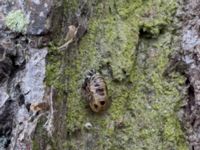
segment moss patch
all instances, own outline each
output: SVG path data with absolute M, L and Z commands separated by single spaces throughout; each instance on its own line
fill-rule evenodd
M 163 0 L 158 1 L 150 0 L 140 0 L 128 1 L 123 0 L 115 1 L 110 0 L 105 2 L 94 2 L 93 13 L 90 19 L 89 24 L 88 32 L 86 36 L 82 38 L 79 46 L 75 46 L 67 51 L 62 55 L 54 48 L 49 52 L 47 70 L 47 83 L 56 87 L 62 94 L 66 96 L 66 104 L 67 110 L 65 119 L 66 127 L 62 134 L 66 135 L 66 141 L 63 145 L 64 149 L 70 149 L 115 150 L 119 149 L 134 150 L 132 149 L 142 150 L 146 149 L 151 150 L 175 149 L 182 150 L 188 149 L 176 115 L 176 109 L 181 99 L 177 88 L 183 85 L 184 78 L 178 74 L 174 73 L 171 79 L 167 79 L 162 76 L 168 62 L 168 56 L 173 50 L 172 46 L 174 34 L 169 30 L 172 25 L 172 17 L 176 9 L 176 2 Z M 102 114 L 95 114 L 88 109 L 80 93 L 81 84 L 83 83 L 85 72 L 94 68 L 102 73 L 105 78 L 108 85 L 109 96 L 112 101 L 110 108 Z M 87 131 L 83 128 L 86 122 L 90 122 L 93 126 L 92 130 Z

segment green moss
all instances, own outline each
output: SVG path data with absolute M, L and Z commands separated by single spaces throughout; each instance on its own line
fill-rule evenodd
M 59 69 L 63 67 L 61 64 L 62 62 L 60 61 L 63 56 L 63 54 L 51 43 L 49 47 L 48 54 L 47 65 L 46 74 L 46 78 L 45 80 L 47 85 L 49 86 L 53 85 L 56 88 L 60 90 L 58 91 L 63 91 L 64 89 L 64 83 L 59 81 L 61 80 L 62 69 Z
M 35 150 L 40 150 L 39 144 L 34 140 L 33 139 L 32 145 L 32 149 Z
M 64 0 L 63 2 L 64 10 L 64 14 L 67 15 L 71 16 L 74 15 L 75 12 L 78 6 L 78 1 L 76 0 Z
M 7 21 L 5 22 L 7 27 L 16 32 L 26 32 L 27 28 L 27 26 L 29 22 L 25 15 L 24 15 L 23 11 L 19 10 L 14 10 L 16 11 L 12 11 L 7 15 L 5 20 Z
M 143 32 L 147 34 L 147 36 L 152 37 L 157 37 L 165 28 L 168 24 L 172 22 L 172 18 L 171 15 L 175 13 L 177 6 L 175 2 L 173 1 L 169 1 L 166 5 L 166 1 L 149 1 L 144 8 L 143 12 L 141 16 L 142 17 L 142 21 L 140 21 L 140 28 L 141 32 Z M 151 9 L 146 9 L 146 7 L 148 7 Z
M 135 118 L 132 123 L 136 124 L 135 130 L 139 130 L 140 131 L 135 133 L 131 136 L 134 136 L 138 147 L 142 147 L 148 149 L 166 149 L 175 147 L 177 149 L 183 148 L 187 150 L 187 146 L 185 142 L 184 136 L 180 127 L 179 122 L 176 116 L 175 108 L 181 99 L 177 88 L 182 85 L 184 81 L 183 77 L 177 74 L 173 74 L 173 79 L 165 79 L 162 75 L 166 66 L 168 62 L 167 57 L 172 50 L 170 47 L 171 37 L 169 33 L 164 33 L 166 34 L 159 35 L 159 39 L 154 40 L 146 39 L 140 39 L 142 46 L 139 46 L 139 51 L 138 56 L 136 61 L 137 65 L 136 70 L 137 74 L 133 73 L 135 79 L 133 80 L 134 86 L 138 87 L 131 91 L 130 96 L 130 100 L 128 104 L 128 109 L 132 110 L 131 112 Z M 142 140 L 142 143 L 139 141 Z
M 164 134 L 163 132 L 165 139 L 166 139 L 173 143 L 176 142 L 181 142 L 177 144 L 179 145 L 177 146 L 182 146 L 180 147 L 184 150 L 185 149 L 187 149 L 186 144 L 181 144 L 184 142 L 183 135 L 181 130 L 180 125 L 177 121 L 177 120 L 178 119 L 173 116 L 167 116 L 165 121 L 164 128 Z
M 174 35 L 168 29 L 172 23 L 172 17 L 175 11 L 176 6 L 176 2 L 172 1 L 169 2 L 164 0 L 156 1 L 151 0 L 145 1 L 140 0 L 128 1 L 120 0 L 118 1 L 109 1 L 96 3 L 93 12 L 99 12 L 92 15 L 89 21 L 87 34 L 81 39 L 79 47 L 75 45 L 63 55 L 59 54 L 55 48 L 51 48 L 48 56 L 47 75 L 47 84 L 52 84 L 61 91 L 66 91 L 66 105 L 67 109 L 66 118 L 66 125 L 67 139 L 63 146 L 66 149 L 95 149 L 99 150 L 103 149 L 110 150 L 119 149 L 134 150 L 132 149 L 142 150 L 146 149 L 151 150 L 160 150 L 173 148 L 178 149 L 188 149 L 184 137 L 176 115 L 176 111 L 179 107 L 181 97 L 177 88 L 181 86 L 185 79 L 175 72 L 170 79 L 166 79 L 162 75 L 168 63 L 168 55 L 173 51 L 171 43 Z M 90 111 L 86 103 L 81 96 L 81 88 L 86 72 L 94 68 L 102 73 L 107 83 L 109 95 L 112 102 L 110 108 L 102 114 L 96 114 Z M 87 134 L 83 128 L 86 122 L 92 123 L 93 129 L 88 131 L 94 140 L 91 148 L 87 145 L 86 136 Z
M 41 150 L 42 147 L 39 147 L 42 145 L 44 149 L 45 144 L 48 143 L 49 143 L 49 141 L 46 130 L 44 129 L 44 125 L 46 121 L 46 118 L 45 117 L 41 117 L 36 127 L 36 130 L 33 138 L 32 147 L 33 150 Z

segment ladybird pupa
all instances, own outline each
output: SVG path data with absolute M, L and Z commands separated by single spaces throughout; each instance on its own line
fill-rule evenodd
M 87 73 L 87 74 L 84 82 L 82 88 L 84 95 L 84 96 L 89 104 L 90 107 L 92 111 L 97 112 L 101 112 L 105 110 L 108 106 L 109 101 L 108 96 L 107 86 L 105 81 L 102 75 L 101 75 L 94 70 L 92 70 Z

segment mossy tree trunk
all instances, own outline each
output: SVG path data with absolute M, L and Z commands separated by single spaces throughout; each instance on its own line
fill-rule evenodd
M 57 48 L 60 45 L 56 44 L 65 35 L 55 36 L 55 40 L 49 48 L 47 61 L 46 80 L 46 84 L 55 87 L 57 92 L 56 99 L 54 99 L 55 114 L 55 118 L 54 122 L 55 130 L 52 137 L 48 137 L 42 128 L 43 120 L 39 123 L 34 136 L 33 149 L 45 149 L 47 146 L 57 150 L 107 150 L 117 150 L 121 149 L 128 150 L 138 150 L 142 149 L 155 150 L 166 150 L 170 149 L 183 150 L 188 149 L 177 115 L 181 102 L 181 97 L 179 90 L 183 86 L 185 79 L 179 73 L 172 72 L 169 77 L 162 76 L 169 63 L 168 56 L 173 53 L 178 46 L 177 21 L 175 16 L 178 5 L 176 1 L 172 0 L 119 0 L 95 1 L 91 0 L 85 1 L 73 0 L 75 1 L 64 0 L 62 5 L 63 17 L 63 33 L 66 33 L 66 29 L 68 25 L 78 22 L 83 18 L 87 20 L 87 32 L 79 41 L 74 43 L 65 51 L 60 52 Z M 81 87 L 85 77 L 86 72 L 92 69 L 94 69 L 101 73 L 107 82 L 109 97 L 111 104 L 108 110 L 100 114 L 92 112 L 81 95 Z M 89 130 L 84 127 L 88 122 L 93 126 Z M 75 14 L 81 14 L 79 19 Z

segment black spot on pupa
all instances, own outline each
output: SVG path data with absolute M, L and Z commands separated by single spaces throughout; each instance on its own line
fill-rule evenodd
M 98 88 L 97 90 L 96 88 L 96 93 L 102 96 L 104 96 L 104 89 L 100 88 Z
M 93 86 L 97 87 L 101 86 L 97 83 Z
M 105 101 L 100 101 L 101 106 L 102 105 L 105 105 Z
M 98 106 L 98 105 L 94 104 L 94 106 L 97 110 Z

